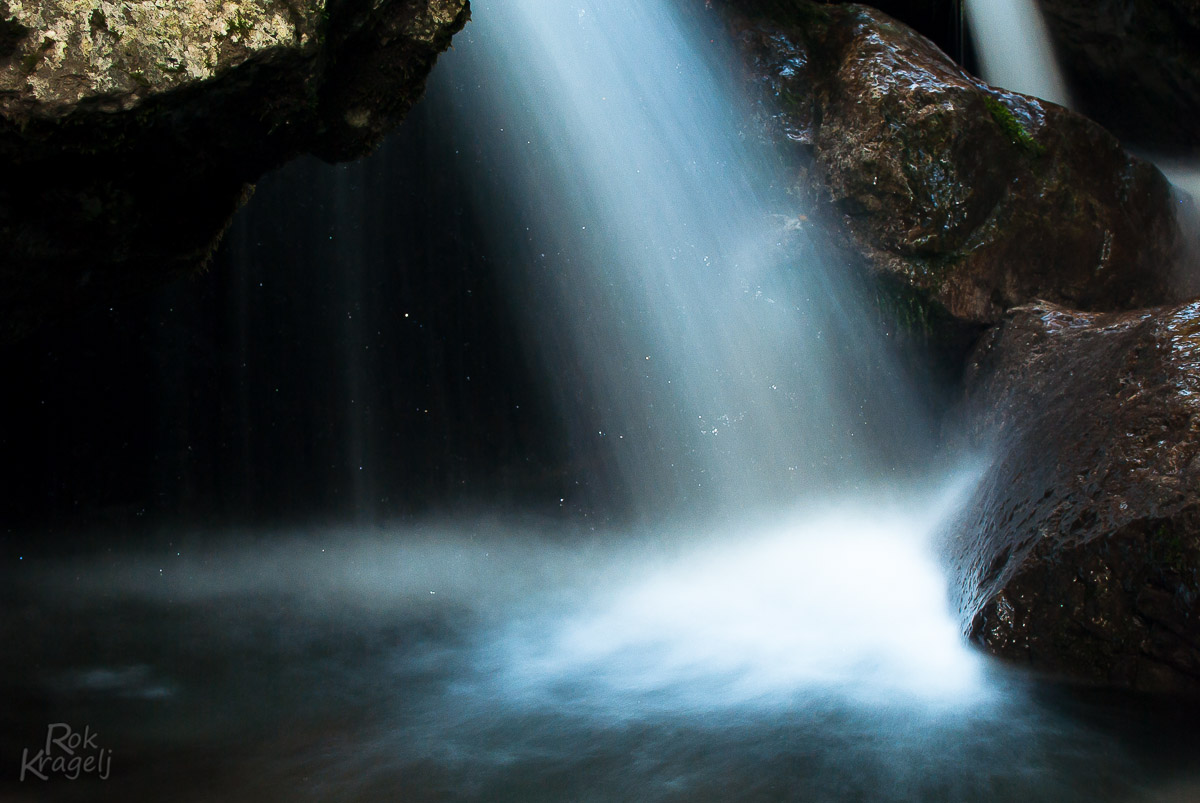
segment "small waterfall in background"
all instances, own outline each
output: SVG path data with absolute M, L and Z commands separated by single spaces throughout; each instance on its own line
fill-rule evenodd
M 965 0 L 966 16 L 981 66 L 981 77 L 992 85 L 1012 91 L 1035 96 L 1071 108 L 1068 86 L 1055 59 L 1049 33 L 1035 0 Z

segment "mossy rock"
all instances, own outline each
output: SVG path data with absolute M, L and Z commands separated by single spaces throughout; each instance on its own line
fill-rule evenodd
M 777 4 L 764 1 L 729 3 L 726 8 L 752 78 L 777 139 L 798 149 L 806 188 L 795 193 L 814 204 L 803 211 L 872 270 L 897 278 L 894 286 L 914 288 L 964 324 L 992 325 L 1009 309 L 1040 298 L 1085 310 L 1110 311 L 1181 302 L 1200 293 L 1200 274 L 1175 214 L 1180 202 L 1158 169 L 1126 152 L 1115 138 L 1087 119 L 1052 104 L 990 86 L 968 74 L 925 38 L 890 17 L 864 6 L 796 2 Z
M 1033 155 L 1039 156 L 1045 153 L 1046 149 L 1042 144 L 1038 143 L 1030 133 L 1016 118 L 1012 111 L 997 98 L 986 94 L 983 101 L 993 118 L 1013 143 L 1020 146 Z

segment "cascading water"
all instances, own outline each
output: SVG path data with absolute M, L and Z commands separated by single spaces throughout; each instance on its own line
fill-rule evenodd
M 920 411 L 891 363 L 851 280 L 827 269 L 796 221 L 787 220 L 776 180 L 787 168 L 745 125 L 749 119 L 713 39 L 667 3 L 554 3 L 541 0 L 501 0 L 476 4 L 477 20 L 445 67 L 444 78 L 458 87 L 452 110 L 459 127 L 473 132 L 494 172 L 477 203 L 512 205 L 496 238 L 508 243 L 518 231 L 514 296 L 552 381 L 584 382 L 569 403 L 578 440 L 600 439 L 617 477 L 597 472 L 604 488 L 626 488 L 648 536 L 682 514 L 695 530 L 721 530 L 699 555 L 659 569 L 572 615 L 548 642 L 514 659 L 517 685 L 534 674 L 551 681 L 573 671 L 605 678 L 602 693 L 654 687 L 662 694 L 700 678 L 711 702 L 737 696 L 769 676 L 776 691 L 812 682 L 848 688 L 881 680 L 889 689 L 938 676 L 941 690 L 959 690 L 975 663 L 960 643 L 924 538 L 937 519 L 891 511 L 879 483 L 908 480 L 913 454 L 928 453 Z M 887 599 L 907 601 L 896 618 L 881 615 Z M 504 76 L 503 92 L 475 76 Z M 822 512 L 795 513 L 800 500 Z M 934 497 L 928 489 L 908 488 L 911 496 Z M 871 556 L 888 556 L 872 569 Z
M 172 534 L 137 555 L 119 550 L 25 569 L 4 591 L 35 611 L 2 634 L 40 674 L 17 682 L 37 717 L 90 726 L 113 752 L 112 779 L 53 792 L 60 799 L 305 800 L 862 800 L 1117 801 L 1140 797 L 1148 778 L 1115 736 L 1034 703 L 1028 683 L 987 666 L 963 645 L 926 538 L 971 475 L 931 482 L 921 413 L 876 336 L 855 287 L 821 262 L 802 225 L 778 214 L 780 157 L 757 146 L 714 40 L 663 2 L 478 0 L 471 23 L 431 79 L 425 110 L 455 121 L 444 129 L 472 186 L 454 203 L 474 206 L 492 225 L 494 264 L 510 265 L 511 302 L 527 319 L 525 342 L 538 353 L 597 501 L 624 509 L 604 526 L 472 518 L 294 533 Z M 340 387 L 358 402 L 385 396 L 368 378 L 370 330 L 353 329 Z M 345 453 L 353 470 L 380 457 L 352 410 Z M 369 311 L 369 290 L 346 274 L 334 294 L 356 315 Z M 320 169 L 343 216 L 354 191 L 339 168 Z M 361 238 L 336 257 L 347 268 L 368 248 Z M 232 234 L 237 253 L 247 250 L 251 225 Z M 24 732 L 3 741 L 4 755 L 27 745 Z M 296 231 L 296 252 L 316 240 L 330 236 Z M 353 495 L 371 496 L 371 483 L 354 475 Z M 77 635 L 69 641 L 45 637 L 61 628 Z
M 806 242 L 802 221 L 781 215 L 785 166 L 752 129 L 716 45 L 666 3 L 553 3 L 516 1 L 478 4 L 476 21 L 444 69 L 461 91 L 452 96 L 460 127 L 474 132 L 493 168 L 491 186 L 480 180 L 481 205 L 509 208 L 495 237 L 525 269 L 509 281 L 551 381 L 583 384 L 583 392 L 566 403 L 578 441 L 602 439 L 618 469 L 610 484 L 629 488 L 635 504 L 658 514 L 674 500 L 729 510 L 867 482 L 921 449 L 922 416 L 891 367 L 849 279 L 830 273 L 808 247 L 808 259 L 796 256 Z

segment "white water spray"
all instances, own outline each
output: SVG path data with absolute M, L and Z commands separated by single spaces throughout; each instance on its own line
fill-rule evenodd
M 862 500 L 834 500 L 825 510 L 775 511 L 771 518 L 708 534 L 691 533 L 692 547 L 668 562 L 645 560 L 632 563 L 615 583 L 592 590 L 583 606 L 516 622 L 485 650 L 484 673 L 507 699 L 578 707 L 616 717 L 640 717 L 657 712 L 708 711 L 777 706 L 810 698 L 834 698 L 869 708 L 898 704 L 922 706 L 977 702 L 988 695 L 981 658 L 962 647 L 956 620 L 947 607 L 940 570 L 932 556 L 920 548 L 948 500 L 930 500 L 921 515 L 882 505 L 872 510 L 855 509 Z

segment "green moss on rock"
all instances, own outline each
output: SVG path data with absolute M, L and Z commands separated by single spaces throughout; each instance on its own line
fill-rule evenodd
M 1039 156 L 1045 153 L 1045 147 L 1036 141 L 1033 137 L 1021 124 L 1016 118 L 1012 111 L 997 99 L 989 95 L 984 95 L 984 104 L 993 118 L 1012 142 L 1035 156 Z

